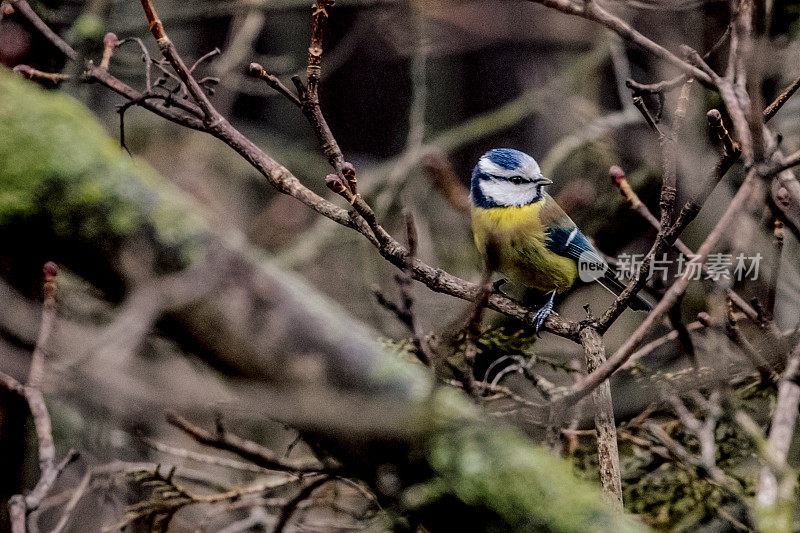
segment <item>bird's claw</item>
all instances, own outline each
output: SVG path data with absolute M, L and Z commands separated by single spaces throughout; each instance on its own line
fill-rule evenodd
M 508 298 L 509 296 L 500 288 L 504 285 L 509 281 L 505 279 L 497 279 L 492 285 L 492 292 Z
M 539 331 L 542 326 L 547 318 L 553 311 L 555 292 L 552 292 L 551 296 L 547 302 L 534 314 L 533 318 L 536 335 L 539 336 Z
M 552 311 L 552 304 L 547 304 L 541 308 L 537 311 L 533 317 L 535 329 L 537 336 L 539 335 L 539 331 L 541 327 L 544 323 L 546 319 Z

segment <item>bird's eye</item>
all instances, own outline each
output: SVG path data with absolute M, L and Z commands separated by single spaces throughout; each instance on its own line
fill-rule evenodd
M 525 182 L 525 181 L 522 177 L 518 176 L 514 176 L 510 178 L 509 179 L 510 182 L 516 185 L 519 185 Z

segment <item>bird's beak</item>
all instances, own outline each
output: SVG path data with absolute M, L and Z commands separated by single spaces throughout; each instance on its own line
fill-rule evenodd
M 536 180 L 538 184 L 542 185 L 543 186 L 549 185 L 553 183 L 552 180 L 549 179 L 543 176 L 539 176 Z

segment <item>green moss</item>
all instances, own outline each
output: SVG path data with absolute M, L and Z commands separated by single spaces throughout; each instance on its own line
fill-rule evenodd
M 422 452 L 435 475 L 425 482 L 411 487 L 404 493 L 403 500 L 406 506 L 413 508 L 429 530 L 500 531 L 643 531 L 647 528 L 612 511 L 597 489 L 598 484 L 576 478 L 568 462 L 556 457 L 543 447 L 537 446 L 516 430 L 507 426 L 488 424 L 480 417 L 481 409 L 454 389 L 441 387 L 436 390 L 425 403 L 431 408 L 430 418 L 416 423 L 417 427 L 426 427 Z M 526 331 L 505 327 L 497 327 L 485 332 L 480 341 L 479 350 L 487 356 L 496 357 L 500 354 L 525 353 L 533 340 Z M 393 341 L 383 340 L 385 350 L 395 353 L 397 360 L 416 361 L 411 340 Z M 463 340 L 457 343 L 455 356 L 463 352 Z M 440 517 L 446 517 L 446 522 L 439 523 Z
M 177 247 L 188 261 L 195 240 L 205 228 L 205 224 L 188 201 L 150 167 L 139 159 L 130 157 L 105 131 L 89 111 L 77 101 L 63 94 L 46 91 L 0 67 L 0 169 L 0 225 L 44 215 L 53 221 L 52 229 L 58 237 L 94 240 L 109 236 L 121 237 L 145 226 L 151 227 L 157 242 L 165 247 Z
M 494 425 L 479 420 L 477 408 L 454 390 L 442 388 L 432 398 L 438 418 L 427 445 L 429 465 L 437 475 L 425 489 L 416 488 L 418 498 L 421 492 L 441 499 L 442 495 L 450 494 L 474 509 L 485 509 L 489 516 L 496 516 L 507 530 L 572 532 L 597 531 L 646 531 L 646 527 L 612 511 L 595 487 L 570 475 L 568 463 L 541 447 L 535 446 L 517 431 L 506 426 Z M 478 530 L 473 523 L 469 530 Z

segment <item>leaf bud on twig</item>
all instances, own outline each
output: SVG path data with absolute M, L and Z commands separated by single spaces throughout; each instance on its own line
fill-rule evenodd
M 118 38 L 116 34 L 110 32 L 105 35 L 103 42 L 104 42 L 104 48 L 103 55 L 101 60 L 100 67 L 107 70 L 109 67 L 111 58 L 115 49 L 121 42 Z
M 248 71 L 249 75 L 253 77 L 261 77 L 264 71 L 263 66 L 258 63 L 254 62 L 250 63 Z
M 332 191 L 339 195 L 343 195 L 347 190 L 346 186 L 342 182 L 338 175 L 334 174 L 328 174 L 325 179 L 326 186 Z
M 626 176 L 625 173 L 621 167 L 615 165 L 609 168 L 609 174 L 613 182 L 616 187 L 620 187 L 623 180 L 626 180 Z
M 609 170 L 609 174 L 613 183 L 619 190 L 622 195 L 630 204 L 633 209 L 638 209 L 642 203 L 637 194 L 633 190 L 627 180 L 625 172 L 621 167 L 614 165 Z
M 45 300 L 45 305 L 52 305 L 56 286 L 56 280 L 59 270 L 57 264 L 49 260 L 43 267 L 44 280 L 43 287 L 44 298 Z
M 346 180 L 348 186 L 353 194 L 357 194 L 357 183 L 356 172 L 355 168 L 353 164 L 349 162 L 345 162 L 342 166 L 342 173 Z

